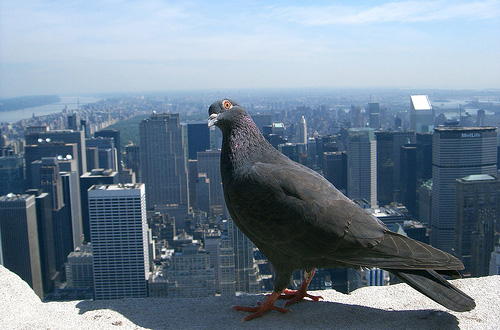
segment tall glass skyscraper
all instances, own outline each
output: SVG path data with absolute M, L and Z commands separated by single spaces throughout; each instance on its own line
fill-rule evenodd
M 139 124 L 140 132 L 140 160 L 142 182 L 146 185 L 147 206 L 151 210 L 155 205 L 176 204 L 188 204 L 187 169 L 186 155 L 179 114 L 170 114 L 166 113 L 160 114 L 153 113 L 150 118 L 144 120 Z
M 93 185 L 88 192 L 90 226 L 92 241 L 95 299 L 115 299 L 147 296 L 147 278 L 149 271 L 148 233 L 145 202 L 145 189 L 143 184 L 114 184 L 110 185 Z
M 451 252 L 455 242 L 455 206 L 456 180 L 473 174 L 485 174 L 494 175 L 497 171 L 497 127 L 448 127 L 434 128 L 432 148 L 432 176 L 433 180 L 432 197 L 431 231 L 430 240 L 432 245 L 447 252 Z

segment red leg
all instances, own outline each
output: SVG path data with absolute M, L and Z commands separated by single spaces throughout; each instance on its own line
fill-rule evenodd
M 300 290 L 291 290 L 285 289 L 278 299 L 288 299 L 284 306 L 288 306 L 295 303 L 300 301 L 307 297 L 314 301 L 318 301 L 324 297 L 319 296 L 314 296 L 307 293 L 307 289 L 315 273 L 315 268 L 310 273 L 306 272 L 305 273 L 304 279 L 299 289 Z
M 254 313 L 243 318 L 243 321 L 248 321 L 261 316 L 266 312 L 272 310 L 276 310 L 282 313 L 286 313 L 290 310 L 274 306 L 274 302 L 277 300 L 281 293 L 277 292 L 273 292 L 266 300 L 263 304 L 258 301 L 258 306 L 254 307 L 237 306 L 233 306 L 236 310 L 249 312 Z

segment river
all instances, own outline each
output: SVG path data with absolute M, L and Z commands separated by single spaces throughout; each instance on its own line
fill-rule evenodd
M 42 116 L 62 112 L 66 106 L 70 109 L 77 109 L 79 103 L 80 106 L 87 104 L 93 103 L 99 101 L 100 99 L 95 97 L 81 96 L 60 96 L 61 102 L 35 107 L 25 108 L 12 111 L 8 111 L 0 112 L 0 122 L 4 122 L 13 123 L 23 119 L 31 118 L 35 113 L 35 116 Z

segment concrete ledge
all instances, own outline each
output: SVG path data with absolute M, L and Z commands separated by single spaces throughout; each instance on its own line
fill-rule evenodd
M 2 329 L 168 329 L 176 328 L 191 329 L 212 329 L 217 328 L 238 329 L 242 328 L 253 329 L 294 329 L 298 328 L 373 329 L 498 329 L 500 322 L 500 276 L 456 280 L 452 282 L 462 290 L 475 298 L 477 306 L 472 312 L 458 313 L 449 311 L 425 297 L 405 284 L 400 284 L 387 287 L 370 287 L 358 289 L 348 296 L 333 290 L 315 292 L 326 299 L 319 302 L 303 302 L 290 307 L 291 312 L 283 314 L 273 311 L 261 318 L 244 323 L 240 321 L 247 313 L 235 311 L 229 307 L 236 304 L 252 306 L 258 301 L 263 301 L 264 297 L 260 295 L 239 296 L 228 299 L 217 297 L 194 299 L 129 299 L 106 301 L 82 301 L 42 303 L 25 282 L 2 266 L 0 266 L 0 324 Z

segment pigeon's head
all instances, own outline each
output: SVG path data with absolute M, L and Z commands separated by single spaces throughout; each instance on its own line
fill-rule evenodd
M 213 103 L 209 108 L 209 113 L 208 126 L 210 127 L 214 125 L 218 126 L 222 131 L 224 127 L 229 127 L 233 123 L 237 122 L 242 117 L 249 116 L 245 109 L 236 102 L 232 100 L 228 99 L 222 99 Z

